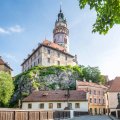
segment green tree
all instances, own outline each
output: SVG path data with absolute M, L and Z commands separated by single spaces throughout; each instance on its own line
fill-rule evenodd
M 91 80 L 92 82 L 101 83 L 103 84 L 105 81 L 104 77 L 102 76 L 100 71 L 98 67 L 89 67 L 91 66 L 86 67 L 82 66 L 82 70 L 83 76 L 81 76 L 87 80 L 85 81 L 87 81 Z
M 97 15 L 96 21 L 94 25 L 93 23 L 93 31 L 91 32 L 99 32 L 99 34 L 106 34 L 109 30 L 110 29 L 116 24 L 120 24 L 120 0 L 79 0 L 79 4 L 80 8 L 81 9 L 85 8 L 86 5 L 90 6 L 90 9 L 92 9 L 96 11 Z
M 8 105 L 14 90 L 14 87 L 12 78 L 9 74 L 2 71 L 0 71 L 0 106 L 3 106 L 1 107 L 6 106 Z

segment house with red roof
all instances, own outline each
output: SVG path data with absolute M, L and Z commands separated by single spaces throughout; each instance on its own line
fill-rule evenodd
M 118 117 L 119 116 L 120 118 L 120 77 L 117 77 L 113 80 L 109 81 L 106 85 L 108 88 L 107 92 L 106 93 L 106 106 L 107 114 L 110 114 L 114 111 L 116 111 L 116 117 Z
M 23 99 L 22 104 L 22 109 L 23 109 L 27 110 L 25 109 L 38 110 L 63 110 L 68 108 L 74 110 L 84 112 L 88 112 L 88 104 L 87 95 L 85 91 L 80 91 L 72 90 L 66 91 L 68 90 L 55 90 L 53 91 L 36 91 L 31 94 L 27 97 Z
M 93 115 L 101 114 L 105 114 L 106 110 L 105 110 L 106 108 L 105 103 L 106 105 L 105 94 L 106 90 L 107 92 L 107 87 L 103 85 L 95 83 L 94 83 L 91 81 L 87 82 L 86 80 L 82 81 L 78 80 L 76 82 L 76 90 L 83 90 L 87 92 L 88 94 L 88 103 L 89 113 Z

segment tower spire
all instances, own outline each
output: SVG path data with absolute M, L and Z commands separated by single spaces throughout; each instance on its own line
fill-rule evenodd
M 60 14 L 62 11 L 62 2 L 60 2 Z
M 64 19 L 64 15 L 61 8 L 61 3 L 60 5 L 60 12 L 58 14 L 58 18 L 55 23 L 55 27 L 53 31 L 53 37 L 54 43 L 55 43 L 63 47 L 64 47 L 66 52 L 69 52 L 69 29 L 67 27 L 67 22 L 65 18 Z

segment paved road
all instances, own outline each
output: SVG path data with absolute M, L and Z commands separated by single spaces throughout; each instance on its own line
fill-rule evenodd
M 109 117 L 104 115 L 105 116 L 91 116 L 87 115 L 89 116 L 82 116 L 78 118 L 79 117 L 71 119 L 72 120 L 111 120 Z

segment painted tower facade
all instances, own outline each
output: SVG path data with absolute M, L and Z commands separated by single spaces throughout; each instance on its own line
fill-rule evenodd
M 54 43 L 55 43 L 65 48 L 65 52 L 69 52 L 69 31 L 67 27 L 67 22 L 61 9 L 60 7 L 60 11 L 58 15 L 58 18 L 55 23 L 55 27 L 53 31 L 53 37 Z

